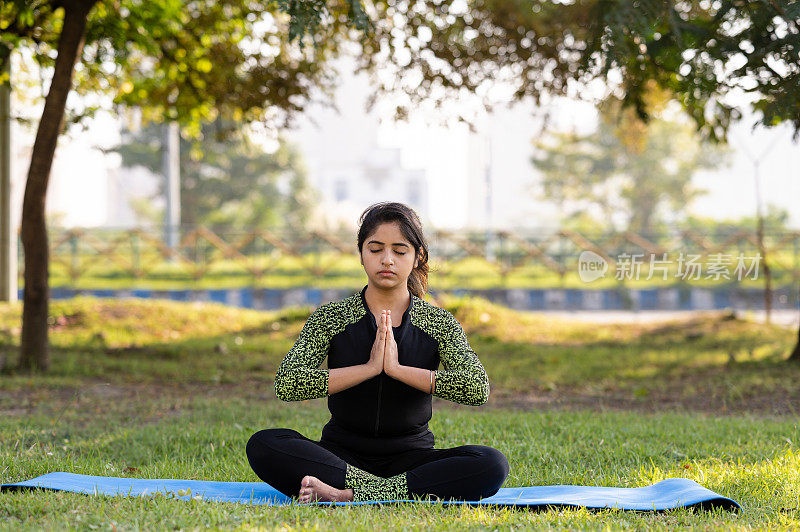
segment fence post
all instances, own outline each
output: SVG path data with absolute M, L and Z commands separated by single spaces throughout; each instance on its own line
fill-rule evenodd
M 71 232 L 70 241 L 70 278 L 72 286 L 76 286 L 77 280 L 79 273 L 79 245 L 77 235 L 75 232 Z
M 139 278 L 143 276 L 143 272 L 141 272 L 140 259 L 140 242 L 138 233 L 133 232 L 131 236 L 132 258 L 133 270 L 134 278 Z
M 793 259 L 792 282 L 792 297 L 790 302 L 796 310 L 800 304 L 800 266 L 798 258 L 798 253 L 800 250 L 798 246 L 798 238 L 800 238 L 800 233 L 795 233 L 792 240 L 793 244 Z

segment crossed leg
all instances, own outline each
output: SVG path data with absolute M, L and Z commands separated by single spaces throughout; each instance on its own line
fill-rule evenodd
M 376 469 L 375 465 L 342 449 L 314 441 L 291 429 L 265 429 L 254 434 L 248 442 L 246 451 L 251 467 L 260 478 L 285 495 L 307 502 L 318 500 L 344 501 L 351 500 L 388 500 L 421 497 L 474 500 L 493 495 L 500 488 L 508 474 L 508 462 L 500 451 L 487 446 L 468 445 L 446 449 L 416 449 L 388 459 L 388 465 Z

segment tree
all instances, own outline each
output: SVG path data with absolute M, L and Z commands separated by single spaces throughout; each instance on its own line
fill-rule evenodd
M 57 53 L 60 60 L 56 62 L 48 94 L 34 143 L 32 158 L 24 196 L 21 229 L 21 237 L 25 254 L 25 277 L 20 366 L 24 369 L 37 365 L 44 369 L 49 365 L 48 346 L 46 333 L 49 295 L 48 276 L 48 253 L 45 217 L 45 198 L 52 161 L 57 141 L 63 122 L 67 96 L 71 89 L 74 65 L 84 45 L 86 21 L 89 12 L 93 6 L 95 0 L 75 1 L 64 4 L 63 28 L 59 36 Z M 26 22 L 34 23 L 33 10 L 24 10 L 24 4 L 18 7 L 20 12 L 28 16 Z M 18 17 L 14 22 L 22 23 Z
M 565 214 L 567 219 L 594 209 L 614 229 L 623 229 L 645 235 L 653 235 L 668 213 L 676 218 L 682 216 L 693 199 L 702 192 L 692 186 L 691 177 L 697 170 L 716 167 L 721 164 L 726 152 L 715 144 L 703 143 L 690 122 L 663 118 L 664 108 L 657 114 L 650 111 L 650 116 L 659 116 L 644 124 L 630 109 L 622 109 L 618 101 L 609 100 L 602 107 L 598 128 L 591 134 L 553 133 L 536 143 L 537 153 L 531 160 L 543 174 L 542 186 L 544 199 L 573 206 Z M 614 227 L 614 220 L 624 218 L 624 227 Z
M 499 81 L 513 85 L 515 98 L 531 97 L 536 103 L 555 95 L 586 96 L 585 85 L 592 80 L 602 80 L 646 121 L 645 97 L 651 79 L 658 87 L 669 90 L 693 118 L 703 136 L 722 140 L 731 121 L 741 113 L 723 97 L 738 89 L 750 95 L 766 126 L 789 120 L 800 135 L 800 67 L 797 60 L 800 4 L 791 0 L 640 1 L 578 0 L 557 3 L 544 0 L 401 0 L 361 2 L 357 0 L 285 0 L 254 2 L 235 0 L 208 2 L 109 0 L 13 0 L 0 6 L 0 32 L 16 41 L 38 42 L 44 62 L 58 41 L 53 81 L 39 128 L 44 139 L 34 151 L 29 179 L 32 198 L 22 216 L 30 220 L 23 232 L 26 259 L 25 302 L 21 364 L 45 366 L 47 293 L 46 231 L 37 210 L 43 209 L 49 169 L 75 61 L 81 57 L 78 85 L 113 92 L 116 104 L 145 105 L 150 119 L 179 119 L 193 125 L 190 132 L 199 133 L 199 122 L 220 115 L 246 121 L 268 118 L 272 109 L 298 111 L 314 86 L 330 86 L 333 80 L 326 62 L 346 40 L 360 43 L 359 67 L 374 74 L 376 96 L 389 93 L 406 95 L 396 110 L 400 118 L 425 99 L 440 103 L 462 94 L 477 94 L 490 104 L 488 88 Z M 278 27 L 261 46 L 246 46 L 258 20 L 268 13 Z M 310 43 L 295 54 L 294 40 Z M 281 8 L 291 17 L 284 25 Z M 87 48 L 80 46 L 85 27 Z
M 221 116 L 248 121 L 286 122 L 310 100 L 313 88 L 330 89 L 333 80 L 327 60 L 335 54 L 340 42 L 340 27 L 349 22 L 347 5 L 341 5 L 330 23 L 312 34 L 318 45 L 304 50 L 288 42 L 292 22 L 280 9 L 286 2 L 227 0 L 212 3 L 177 0 L 161 0 L 144 3 L 133 0 L 13 0 L 1 3 L 0 7 L 0 61 L 7 61 L 14 46 L 30 46 L 36 50 L 35 58 L 42 67 L 52 68 L 52 77 L 37 131 L 27 178 L 22 215 L 21 233 L 25 259 L 22 332 L 19 365 L 22 370 L 45 370 L 50 366 L 47 321 L 49 301 L 47 233 L 44 214 L 48 182 L 57 140 L 65 124 L 67 96 L 73 88 L 73 76 L 79 93 L 111 93 L 116 107 L 141 106 L 146 121 L 177 120 L 187 134 L 197 136 L 201 122 Z M 74 108 L 66 123 L 78 122 L 95 112 L 96 108 Z
M 181 181 L 181 224 L 186 225 L 203 225 L 216 232 L 234 229 L 280 229 L 288 227 L 300 230 L 307 226 L 310 215 L 317 200 L 314 190 L 309 186 L 303 161 L 295 148 L 279 138 L 276 151 L 269 153 L 250 139 L 248 128 L 232 122 L 227 123 L 220 119 L 202 125 L 200 141 L 181 138 L 180 153 Z M 161 149 L 158 126 L 151 124 L 135 132 L 128 130 L 123 133 L 122 143 L 112 150 L 120 154 L 124 167 L 143 166 L 156 174 L 161 171 Z M 151 200 L 164 196 L 164 180 L 159 180 L 160 185 Z

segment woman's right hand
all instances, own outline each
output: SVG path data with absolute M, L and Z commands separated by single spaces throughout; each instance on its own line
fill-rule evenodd
M 384 359 L 387 331 L 387 315 L 386 310 L 382 310 L 381 319 L 377 331 L 376 338 L 371 351 L 368 365 L 373 371 L 376 376 L 383 371 Z

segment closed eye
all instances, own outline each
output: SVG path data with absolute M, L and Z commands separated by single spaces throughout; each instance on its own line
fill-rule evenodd
M 399 252 L 395 252 L 396 254 L 400 255 L 404 255 L 407 253 L 405 252 L 401 252 L 397 251 Z M 381 251 L 379 250 L 371 250 L 371 253 L 378 253 Z

